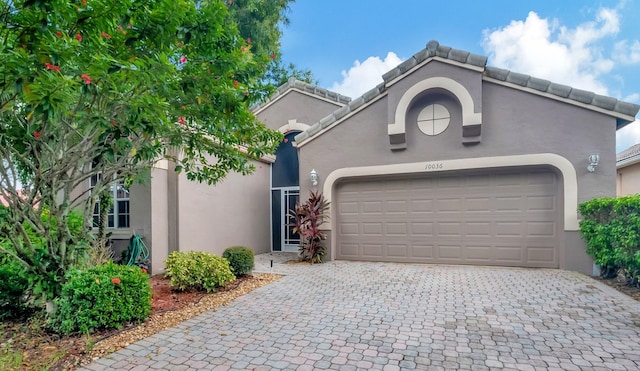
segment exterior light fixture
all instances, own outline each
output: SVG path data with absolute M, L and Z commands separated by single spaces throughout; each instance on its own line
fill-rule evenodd
M 599 155 L 597 154 L 591 154 L 588 158 L 589 165 L 588 163 L 587 170 L 590 172 L 594 172 L 599 163 Z
M 311 185 L 313 186 L 317 186 L 318 184 L 318 175 L 316 170 L 314 169 L 312 169 L 310 173 L 310 177 Z

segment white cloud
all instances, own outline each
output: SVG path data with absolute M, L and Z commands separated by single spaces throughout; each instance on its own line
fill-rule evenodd
M 640 101 L 640 93 L 633 93 L 627 96 L 622 99 L 623 101 L 628 102 L 636 103 Z
M 341 94 L 354 98 L 359 96 L 382 82 L 382 75 L 403 62 L 395 53 L 389 52 L 383 60 L 376 56 L 372 56 L 368 58 L 363 62 L 356 60 L 349 71 L 342 70 L 342 81 L 333 83 L 330 89 Z
M 615 43 L 615 49 L 616 61 L 617 61 L 623 64 L 636 64 L 640 63 L 640 41 L 636 40 L 629 45 L 629 43 L 626 39 Z
M 625 40 L 615 41 L 615 37 L 620 30 L 620 11 L 622 6 L 615 9 L 602 8 L 597 12 L 594 20 L 583 23 L 574 28 L 570 28 L 560 25 L 559 20 L 542 18 L 535 12 L 530 12 L 525 20 L 513 20 L 507 26 L 494 30 L 483 30 L 483 47 L 489 55 L 491 65 L 511 70 L 605 95 L 611 94 L 606 82 L 616 77 L 609 75 L 617 65 L 640 63 L 640 40 L 631 41 Z M 640 142 L 640 121 L 637 120 L 617 132 L 616 147 L 618 152 Z M 623 98 L 624 101 L 639 102 L 640 94 L 632 93 Z M 611 56 L 605 56 L 605 50 L 613 44 Z
M 622 151 L 640 142 L 640 121 L 637 120 L 632 123 L 617 131 L 616 136 L 616 152 Z
M 535 12 L 530 12 L 525 21 L 515 20 L 505 27 L 493 31 L 485 30 L 483 37 L 483 47 L 489 54 L 492 65 L 535 76 L 541 78 L 602 94 L 608 94 L 608 88 L 602 80 L 603 75 L 609 73 L 615 65 L 613 59 L 605 57 L 602 52 L 604 39 L 614 36 L 619 32 L 619 15 L 617 10 L 604 8 L 599 10 L 594 21 L 583 23 L 572 29 L 559 25 L 559 21 L 542 18 Z

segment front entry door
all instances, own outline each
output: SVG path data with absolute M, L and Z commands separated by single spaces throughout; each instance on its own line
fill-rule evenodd
M 281 251 L 290 252 L 298 252 L 299 249 L 300 239 L 298 234 L 293 232 L 295 219 L 288 214 L 292 213 L 295 208 L 295 206 L 299 199 L 299 187 L 292 187 L 288 188 L 281 189 L 281 198 L 282 212 L 281 219 L 286 223 L 282 223 L 281 230 L 282 240 Z
M 292 144 L 295 137 L 299 132 L 287 132 L 282 142 L 276 152 L 276 161 L 271 165 L 271 241 L 272 251 L 278 251 L 299 252 L 299 236 L 293 233 L 293 219 L 287 216 L 294 208 L 299 199 L 300 188 L 299 183 L 299 167 L 297 150 Z

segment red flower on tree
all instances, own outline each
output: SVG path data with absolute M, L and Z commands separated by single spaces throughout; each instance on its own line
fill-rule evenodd
M 112 278 L 111 282 L 114 284 L 120 284 L 121 282 L 121 280 L 119 278 L 115 277 L 116 278 Z
M 111 39 L 111 35 L 103 31 L 102 30 L 101 36 L 108 39 Z
M 179 123 L 180 125 L 184 125 L 186 121 L 184 117 L 182 116 L 180 116 L 179 119 Z
M 275 59 L 275 55 L 273 52 L 271 55 L 271 59 Z
M 92 83 L 92 81 L 91 77 L 86 74 L 82 74 L 81 77 L 84 81 L 84 83 L 88 85 Z
M 52 70 L 56 72 L 60 72 L 60 67 L 47 62 L 46 64 L 45 62 L 45 67 L 50 70 Z
M 75 37 L 80 43 L 82 40 L 82 35 L 79 33 L 78 32 L 75 36 Z
M 234 80 L 234 85 L 236 88 L 239 84 L 240 83 L 236 80 Z
M 40 132 L 36 131 L 33 134 L 34 138 L 39 139 L 41 136 Z
M 251 38 L 249 38 L 251 37 L 247 38 L 247 43 L 250 44 L 251 42 Z
M 180 63 L 186 63 L 187 61 L 187 57 L 185 56 L 181 56 L 179 60 Z
M 61 31 L 57 31 L 56 34 L 57 37 L 60 38 L 62 37 L 62 33 Z

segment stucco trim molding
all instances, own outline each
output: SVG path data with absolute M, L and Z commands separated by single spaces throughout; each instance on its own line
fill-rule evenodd
M 278 130 L 280 133 L 285 134 L 292 131 L 301 131 L 301 132 L 306 130 L 311 126 L 306 124 L 297 122 L 297 120 L 295 119 L 290 119 L 286 125 L 281 126 Z
M 461 105 L 462 111 L 463 137 L 465 143 L 478 142 L 480 137 L 480 128 L 482 121 L 482 112 L 475 112 L 475 105 L 472 96 L 464 86 L 456 81 L 445 77 L 433 77 L 421 81 L 410 87 L 402 96 L 396 108 L 394 122 L 388 125 L 388 132 L 390 144 L 395 147 L 406 142 L 406 116 L 412 102 L 418 95 L 425 91 L 436 88 L 444 89 L 452 94 L 457 98 Z
M 327 201 L 331 202 L 334 198 L 337 182 L 344 179 L 383 175 L 394 175 L 428 173 L 436 173 L 461 170 L 484 169 L 523 166 L 549 165 L 559 170 L 563 176 L 564 204 L 564 231 L 579 231 L 577 208 L 578 204 L 578 190 L 576 170 L 571 162 L 560 155 L 549 153 L 475 158 L 421 162 L 385 165 L 343 168 L 334 170 L 327 176 L 323 185 L 323 192 Z M 331 231 L 336 220 L 333 207 L 330 206 L 331 222 L 323 224 L 322 228 Z M 332 252 L 335 247 L 336 237 L 332 233 Z

